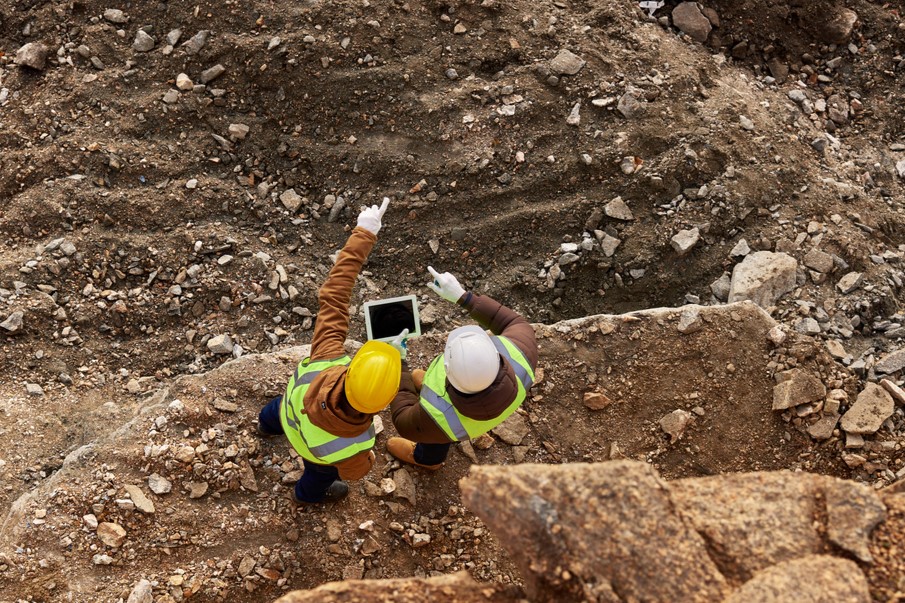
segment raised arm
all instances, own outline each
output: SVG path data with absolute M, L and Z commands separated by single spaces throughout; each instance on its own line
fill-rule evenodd
M 459 283 L 455 276 L 448 272 L 440 274 L 429 265 L 428 269 L 433 279 L 427 286 L 446 300 L 464 307 L 481 326 L 492 331 L 496 335 L 501 335 L 511 340 L 525 355 L 532 367 L 536 368 L 538 360 L 538 348 L 533 328 L 522 316 L 489 297 L 467 292 Z
M 380 229 L 382 217 L 390 200 L 385 197 L 379 209 L 376 205 L 364 209 L 359 216 L 357 225 L 340 253 L 336 262 L 318 293 L 319 309 L 311 349 L 311 359 L 331 359 L 343 356 L 345 352 L 343 345 L 349 331 L 349 306 L 355 281 L 362 267 L 377 239 L 377 233 Z

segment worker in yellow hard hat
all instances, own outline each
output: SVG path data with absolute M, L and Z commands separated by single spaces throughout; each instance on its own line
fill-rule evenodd
M 385 408 L 397 394 L 402 376 L 402 358 L 392 344 L 369 340 L 351 359 L 343 345 L 349 330 L 349 306 L 354 283 L 376 240 L 389 199 L 384 198 L 382 205 L 364 208 L 358 217 L 357 224 L 318 294 L 319 310 L 309 357 L 302 361 L 289 381 L 284 394 L 270 401 L 259 413 L 258 431 L 265 436 L 285 434 L 304 462 L 304 473 L 293 489 L 293 498 L 300 503 L 335 502 L 347 496 L 349 488 L 345 480 L 360 479 L 369 472 L 376 458 L 372 450 L 375 443 L 373 416 Z M 406 377 L 410 383 L 412 378 L 406 369 Z

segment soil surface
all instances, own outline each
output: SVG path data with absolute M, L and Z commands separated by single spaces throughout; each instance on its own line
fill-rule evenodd
M 22 313 L 21 327 L 0 328 L 0 516 L 0 601 L 117 601 L 143 577 L 153 581 L 157 600 L 258 601 L 341 578 L 426 576 L 466 569 L 478 580 L 519 584 L 519 575 L 483 526 L 461 506 L 456 483 L 470 463 L 599 461 L 624 456 L 648 460 L 668 479 L 740 470 L 791 468 L 833 474 L 883 486 L 905 477 L 905 424 L 901 404 L 865 450 L 847 451 L 844 433 L 816 442 L 806 432 L 819 415 L 769 410 L 775 373 L 803 367 L 853 402 L 877 360 L 902 347 L 905 228 L 905 12 L 893 2 L 710 1 L 714 27 L 702 45 L 671 25 L 672 0 L 650 16 L 634 2 L 381 2 L 8 0 L 0 11 L 0 320 Z M 465 287 L 492 296 L 540 324 L 544 374 L 521 416 L 530 429 L 516 446 L 495 435 L 464 449 L 437 475 L 411 470 L 416 501 L 369 495 L 362 483 L 338 510 L 294 508 L 283 479 L 297 469 L 285 442 L 259 441 L 253 429 L 257 408 L 282 389 L 317 318 L 317 290 L 361 207 L 391 197 L 381 236 L 355 289 L 351 339 L 365 339 L 359 307 L 365 300 L 417 293 L 427 336 L 411 347 L 424 366 L 463 315 L 425 289 L 428 265 L 457 275 Z M 757 320 L 734 329 L 729 313 L 699 333 L 676 339 L 674 324 L 635 314 L 603 320 L 596 315 L 727 301 L 713 284 L 743 258 L 733 252 L 743 239 L 749 250 L 786 251 L 799 261 L 798 287 L 769 310 L 789 335 L 782 345 L 771 344 Z M 155 472 L 174 483 L 151 516 L 130 508 L 124 485 L 141 485 Z M 126 545 L 110 549 L 82 519 L 86 514 L 127 529 Z M 888 599 L 901 584 L 893 555 L 872 578 L 876 597 Z M 695 416 L 683 437 L 672 443 L 657 422 L 678 408 Z M 43 44 L 48 55 L 40 70 L 14 64 L 18 50 L 27 43 Z M 211 353 L 207 342 L 229 334 L 239 363 L 216 371 L 231 355 Z M 407 483 L 392 460 L 382 457 L 369 479 Z M 834 256 L 829 274 L 806 268 L 804 255 L 816 248 Z M 858 14 L 843 43 L 830 26 L 845 8 Z M 700 239 L 687 253 L 670 243 L 677 232 L 696 229 Z M 581 403 L 588 392 L 604 393 L 614 404 L 592 412 Z M 853 290 L 838 286 L 853 271 L 863 278 Z M 426 548 L 412 548 L 415 533 L 433 536 Z M 209 484 L 201 498 L 189 498 L 190 484 Z M 604 209 L 620 196 L 631 214 Z M 216 409 L 215 398 L 236 405 L 234 412 Z M 840 357 L 826 346 L 831 340 L 845 346 Z

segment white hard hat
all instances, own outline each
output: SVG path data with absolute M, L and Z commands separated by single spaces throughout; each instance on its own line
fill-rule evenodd
M 459 391 L 466 394 L 472 394 L 482 391 L 492 384 L 499 371 L 499 354 L 491 339 L 481 327 L 474 325 L 468 325 L 453 330 L 448 337 L 444 353 L 444 364 L 449 382 Z

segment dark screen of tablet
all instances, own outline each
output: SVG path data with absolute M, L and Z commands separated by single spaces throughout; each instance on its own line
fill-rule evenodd
M 369 306 L 370 319 L 373 339 L 379 339 L 396 336 L 407 327 L 412 333 L 415 329 L 414 313 L 411 301 L 403 301 Z

